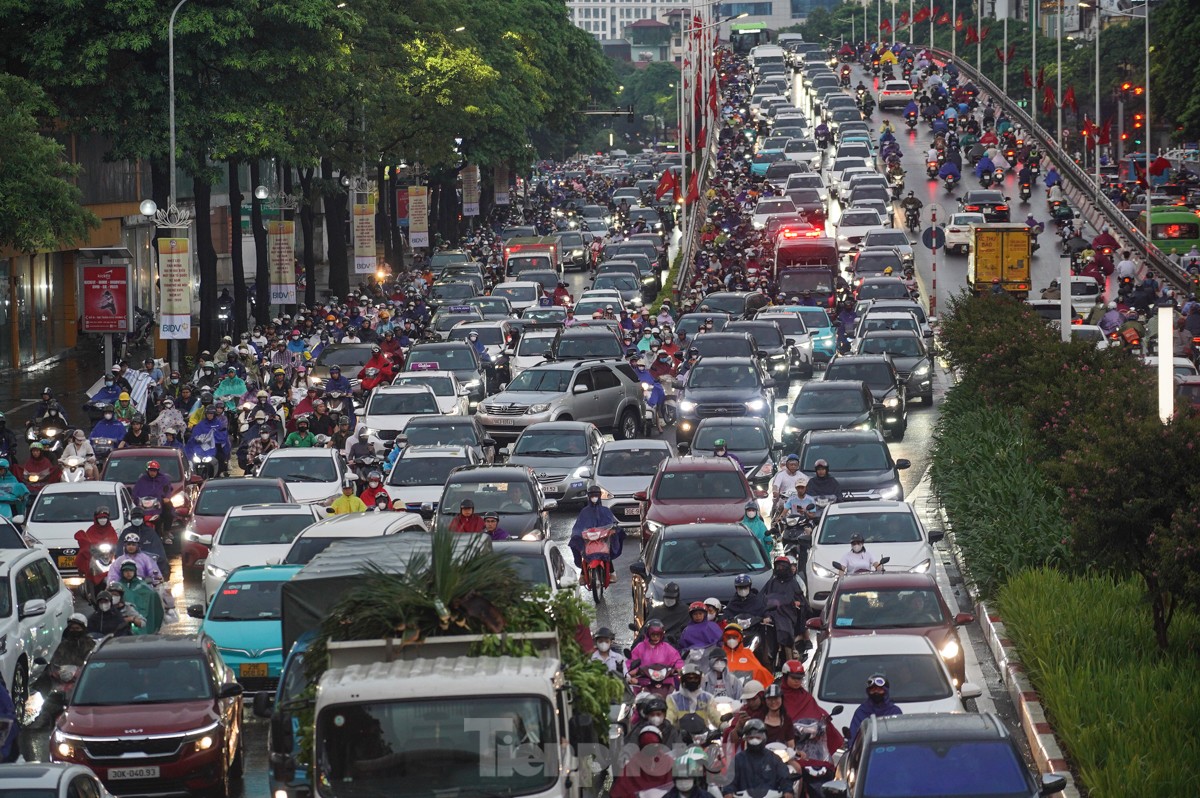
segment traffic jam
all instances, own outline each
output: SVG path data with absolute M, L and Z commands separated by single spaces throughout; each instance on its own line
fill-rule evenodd
M 522 203 L 504 207 L 460 242 L 417 256 L 412 268 L 263 323 L 177 371 L 155 358 L 119 362 L 96 379 L 84 408 L 64 407 L 46 386 L 25 431 L 0 431 L 0 618 L 0 733 L 7 759 L 65 764 L 65 795 L 347 796 L 677 796 L 1054 795 L 1063 779 L 1033 774 L 1009 726 L 975 702 L 986 694 L 967 634 L 975 619 L 950 591 L 938 549 L 945 532 L 911 501 L 940 391 L 923 230 L 938 223 L 936 246 L 967 265 L 959 288 L 1030 298 L 1039 231 L 1033 208 L 1067 207 L 1041 185 L 1026 221 L 993 179 L 1054 185 L 1035 148 L 958 73 L 912 48 L 828 47 L 785 34 L 744 54 L 718 50 L 720 128 L 711 145 L 712 168 L 694 195 L 681 183 L 678 153 L 609 154 L 535 164 Z M 470 575 L 465 563 L 483 557 L 545 603 L 566 596 L 586 609 L 583 622 L 512 633 L 523 655 L 493 642 L 508 621 L 466 601 L 447 607 L 401 578 L 424 568 L 435 586 Z M 345 600 L 385 584 L 399 600 L 430 603 L 443 625 L 418 639 L 394 621 L 383 633 Z M 911 188 L 928 177 L 949 213 L 936 220 Z M 684 279 L 675 286 L 670 265 L 683 246 Z

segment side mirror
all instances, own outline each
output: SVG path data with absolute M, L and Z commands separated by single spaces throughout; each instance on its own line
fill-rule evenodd
M 564 574 L 558 581 L 558 585 L 560 589 L 568 589 L 577 587 L 579 583 L 578 578 L 575 574 Z
M 805 624 L 806 628 L 815 631 L 820 631 L 823 626 L 821 617 L 815 617 L 807 620 Z
M 458 396 L 467 396 L 470 394 L 470 390 L 467 388 L 460 388 L 457 393 Z
M 644 579 L 649 578 L 645 564 L 639 561 L 631 564 L 629 567 L 631 573 Z
M 686 442 L 679 442 L 677 445 L 677 449 L 680 455 L 684 455 L 688 454 L 691 449 L 690 443 Z
M 553 350 L 550 348 L 546 348 L 543 353 L 543 357 L 548 360 L 553 360 Z
M 841 563 L 837 561 L 833 561 L 832 564 L 833 568 L 838 571 L 845 571 L 845 566 L 841 564 Z
M 481 439 L 481 445 L 484 447 L 495 447 L 496 443 L 495 439 L 491 437 L 485 437 Z
M 573 386 L 572 392 L 575 394 L 580 394 L 585 393 L 589 390 L 587 386 L 582 384 L 577 384 Z
M 767 498 L 769 494 L 766 490 L 762 489 L 756 489 L 754 492 L 755 497 L 761 499 Z
M 944 539 L 945 535 L 943 530 L 939 529 L 928 530 L 928 539 L 930 543 L 935 543 Z
M 882 557 L 879 561 L 880 565 L 884 565 L 890 562 L 890 556 L 884 556 L 886 557 Z
M 648 501 L 648 495 L 647 491 L 639 491 L 634 493 L 633 497 L 636 501 L 643 502 Z
M 30 599 L 23 604 L 20 608 L 19 617 L 22 619 L 41 616 L 46 614 L 47 610 L 47 602 L 43 599 Z
M 898 470 L 902 470 L 910 468 L 911 464 L 910 460 L 903 458 L 896 460 L 895 466 Z
M 797 343 L 795 338 L 790 337 L 785 339 L 785 344 L 789 346 L 793 346 Z
M 975 617 L 973 614 L 960 612 L 954 616 L 954 622 L 956 626 L 969 625 L 975 621 Z
M 498 454 L 506 458 L 512 455 L 512 445 L 507 445 L 498 449 L 497 454 Z
M 16 515 L 10 519 L 13 524 L 19 526 L 24 525 L 26 518 L 24 515 Z
M 193 618 L 202 619 L 205 617 L 205 607 L 201 604 L 193 604 L 188 606 L 187 611 L 188 616 Z
M 331 506 L 329 506 L 324 508 L 324 510 L 327 515 L 332 515 L 336 513 L 335 509 Z
M 786 414 L 790 411 L 786 404 L 776 405 L 776 412 L 782 414 Z
M 1066 777 L 1057 773 L 1049 773 L 1041 776 L 1039 786 L 1039 795 L 1044 796 L 1051 796 L 1064 790 L 1066 786 Z
M 969 682 L 964 682 L 959 690 L 959 694 L 962 699 L 979 698 L 982 694 L 982 690 L 979 685 Z
M 579 476 L 582 479 L 591 479 L 594 475 L 591 468 L 585 468 L 580 471 Z
M 204 478 L 199 474 L 193 473 L 189 478 L 189 483 L 197 485 L 203 484 Z
M 554 499 L 545 499 L 543 506 L 543 511 L 550 511 L 556 509 L 558 506 L 558 500 Z
M 244 693 L 244 689 L 242 685 L 237 682 L 223 685 L 218 692 L 218 698 L 223 699 L 240 697 Z

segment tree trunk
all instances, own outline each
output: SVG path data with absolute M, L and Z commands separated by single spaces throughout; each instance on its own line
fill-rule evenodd
M 256 263 L 255 278 L 257 323 L 264 325 L 271 317 L 271 302 L 268 239 L 263 216 L 263 202 L 254 196 L 251 206 L 251 226 L 255 243 Z M 257 158 L 252 158 L 249 163 L 250 171 L 250 181 L 252 190 L 262 184 L 260 164 Z
M 247 330 L 247 316 L 248 304 L 247 287 L 245 282 L 241 224 L 243 196 L 240 191 L 239 164 L 238 159 L 229 159 L 228 164 L 229 194 L 232 274 L 234 290 L 234 340 Z
M 217 258 L 212 239 L 211 218 L 211 188 L 208 175 L 201 169 L 201 174 L 193 176 L 196 213 L 196 235 L 200 285 L 200 321 L 199 346 L 201 350 L 215 351 L 219 339 L 219 328 L 216 311 L 217 285 L 216 276 Z M 197 160 L 202 165 L 205 161 L 204 154 L 200 153 Z
M 381 159 L 377 167 L 377 185 L 379 189 L 379 197 L 376 214 L 376 225 L 377 235 L 382 236 L 384 248 L 384 259 L 386 263 L 394 268 L 392 230 L 391 218 L 394 218 L 394 213 L 390 213 L 392 194 L 392 185 L 388 177 L 390 171 Z
M 1168 651 L 1170 646 L 1169 629 L 1174 609 L 1174 602 L 1169 594 L 1160 583 L 1157 577 L 1149 573 L 1142 574 L 1151 600 L 1152 623 L 1156 642 L 1161 651 Z
M 305 279 L 305 305 L 311 309 L 316 305 L 315 263 L 314 240 L 315 231 L 313 205 L 313 168 L 307 168 L 299 171 L 299 179 L 302 195 L 302 204 L 300 208 L 300 219 L 302 231 L 303 249 L 303 259 Z
M 457 175 L 454 171 L 440 175 L 438 179 L 439 190 L 438 201 L 438 224 L 437 229 L 443 240 L 453 246 L 457 245 L 459 238 L 459 202 L 457 190 Z
M 347 194 L 344 190 L 328 188 L 334 184 L 332 160 L 324 157 L 321 162 L 321 173 L 324 189 L 323 199 L 329 270 L 329 288 L 332 294 L 344 299 L 349 293 L 348 257 L 346 231 Z
M 280 168 L 282 173 L 280 183 L 283 187 L 283 191 L 285 195 L 292 196 L 294 192 L 293 172 L 289 164 L 281 163 Z M 293 266 L 291 273 L 292 282 L 295 283 L 295 275 L 298 262 L 295 257 L 294 246 L 294 234 L 291 242 Z M 294 210 L 283 211 L 281 215 L 294 222 L 296 214 Z M 291 304 L 287 306 L 286 312 L 291 315 L 295 316 L 297 309 L 297 304 Z

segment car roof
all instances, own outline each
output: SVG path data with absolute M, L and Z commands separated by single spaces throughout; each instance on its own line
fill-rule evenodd
M 681 538 L 720 537 L 741 537 L 753 534 L 748 528 L 740 524 L 730 523 L 688 523 L 668 526 L 659 533 L 664 535 L 664 540 L 668 537 Z
M 828 638 L 826 654 L 828 658 L 848 656 L 866 656 L 899 654 L 936 656 L 936 652 L 928 638 L 918 634 L 901 634 L 897 635 L 858 635 Z
M 410 445 L 403 448 L 396 459 L 417 459 L 440 458 L 444 457 L 465 459 L 469 457 L 469 448 L 461 445 Z
M 302 530 L 295 540 L 319 538 L 329 538 L 342 539 L 366 537 L 378 537 L 397 533 L 411 526 L 418 525 L 424 526 L 424 522 L 418 514 L 407 512 L 367 512 L 334 515 L 319 519 L 312 525 Z
M 409 352 L 433 350 L 440 350 L 454 348 L 469 348 L 470 345 L 463 341 L 439 341 L 435 342 L 426 342 L 415 345 Z
M 914 330 L 873 330 L 865 332 L 862 338 L 913 338 L 922 341 L 922 337 Z
M 53 483 L 45 485 L 40 491 L 40 495 L 77 493 L 84 494 L 115 494 L 123 487 L 124 483 L 116 481 L 102 481 L 95 480 L 76 483 Z
M 433 393 L 431 386 L 420 384 L 405 384 L 397 385 L 389 384 L 387 385 L 381 385 L 376 388 L 376 393 L 386 395 L 396 395 L 422 393 Z M 404 372 L 404 376 L 423 375 L 429 372 L 417 371 L 415 372 Z M 446 374 L 445 370 L 440 373 Z
M 136 447 L 125 449 L 114 449 L 109 455 L 107 459 L 132 459 L 136 458 L 157 459 L 182 459 L 182 450 L 168 447 Z
M 882 434 L 877 430 L 814 430 L 806 433 L 805 442 L 809 444 L 826 443 L 883 443 Z M 871 502 L 872 506 L 878 502 Z
M 725 357 L 711 356 L 703 358 L 703 361 L 706 366 L 712 365 L 723 366 L 743 366 L 748 365 L 747 357 Z
M 610 440 L 603 443 L 601 448 L 603 451 L 657 449 L 664 450 L 669 452 L 674 450 L 667 441 L 659 439 L 630 439 L 628 440 Z
M 200 655 L 203 650 L 203 636 L 192 634 L 162 634 L 158 635 L 121 636 L 104 638 L 96 645 L 88 659 L 89 663 L 97 660 L 110 659 L 141 659 L 152 656 Z
M 711 471 L 728 470 L 738 474 L 743 473 L 730 458 L 693 455 L 673 456 L 664 461 L 660 466 L 661 471 Z
M 722 417 L 718 416 L 716 417 L 707 417 L 699 420 L 696 425 L 698 428 L 701 424 L 707 427 L 714 426 L 727 426 L 731 427 L 736 426 L 761 427 L 770 430 L 773 424 L 759 417 Z
M 839 502 L 831 504 L 825 509 L 825 515 L 833 515 L 863 513 L 886 514 L 914 514 L 913 505 L 902 501 L 892 501 L 881 500 L 868 502 Z
M 510 480 L 517 477 L 531 481 L 536 481 L 532 469 L 525 466 L 518 465 L 478 464 L 465 466 L 454 470 L 448 480 L 467 483 Z
M 5 795 L 12 791 L 43 790 L 55 790 L 54 794 L 58 795 L 56 789 L 66 775 L 76 776 L 89 771 L 83 766 L 65 763 L 32 762 L 5 764 L 0 769 L 0 795 Z
M 281 485 L 281 479 L 274 477 L 258 477 L 249 476 L 245 477 L 229 477 L 212 479 L 206 480 L 201 487 L 202 492 L 210 487 L 219 488 L 241 485 L 268 486 L 275 486 L 285 489 L 285 486 Z
M 319 457 L 327 459 L 334 459 L 339 453 L 333 449 L 319 449 L 314 447 L 300 448 L 288 448 L 276 449 L 268 453 L 266 459 L 279 459 L 284 458 L 288 459 L 306 457 Z M 420 386 L 427 390 L 428 386 Z
M 834 588 L 834 592 L 850 592 L 883 588 L 888 589 L 908 589 L 931 588 L 940 591 L 935 578 L 932 574 L 880 572 L 882 573 L 871 573 L 846 574 L 841 577 Z
M 584 432 L 595 427 L 591 422 L 567 420 L 561 421 L 553 421 L 539 422 L 528 426 L 522 431 L 522 435 L 528 430 L 548 431 Z
M 997 739 L 1008 739 L 1010 735 L 1000 720 L 993 713 L 913 713 L 884 717 L 875 717 L 874 722 L 867 725 L 872 742 L 887 741 L 915 741 L 926 740 L 951 741 Z
M 813 380 L 805 382 L 800 385 L 800 391 L 804 392 L 825 391 L 839 391 L 848 390 L 861 391 L 865 384 L 861 381 L 855 380 Z
M 296 503 L 284 503 L 264 503 L 240 505 L 229 508 L 228 517 L 239 516 L 284 514 L 305 515 L 312 515 L 312 505 Z

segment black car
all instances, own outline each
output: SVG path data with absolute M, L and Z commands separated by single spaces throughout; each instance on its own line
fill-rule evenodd
M 690 523 L 665 527 L 650 538 L 641 553 L 639 560 L 631 564 L 634 613 L 639 626 L 643 624 L 650 606 L 661 602 L 666 585 L 672 581 L 680 587 L 680 603 L 684 605 L 710 597 L 731 595 L 733 578 L 741 573 L 750 575 L 756 588 L 761 588 L 771 576 L 771 566 L 768 554 L 751 531 L 739 524 Z
M 773 433 L 769 423 L 758 417 L 724 418 L 711 417 L 701 420 L 697 426 L 691 444 L 681 442 L 678 446 L 681 453 L 693 452 L 702 455 L 714 451 L 716 440 L 724 440 L 728 451 L 739 459 L 748 482 L 760 487 L 774 476 L 781 447 L 773 443 Z
M 649 260 L 650 268 L 643 274 L 643 279 L 653 279 L 656 291 L 661 289 L 661 282 L 659 271 L 666 268 L 665 255 L 659 253 L 656 247 L 650 242 L 627 241 L 611 244 L 604 249 L 603 254 L 604 259 L 622 259 L 625 255 L 638 254 L 645 256 Z
M 910 296 L 908 287 L 902 279 L 892 276 L 862 277 L 855 294 L 857 300 L 878 299 L 886 299 L 909 300 Z
M 966 192 L 960 200 L 960 212 L 982 213 L 987 222 L 1010 222 L 1009 198 L 1003 195 L 1001 191 L 976 189 Z
M 864 430 L 877 429 L 881 426 L 879 413 L 870 390 L 861 380 L 823 380 L 804 383 L 801 387 L 795 401 L 790 408 L 785 404 L 777 407 L 778 412 L 787 415 L 781 436 L 784 450 L 795 451 L 804 435 L 809 431 L 822 430 L 857 429 Z
M 819 191 L 814 188 L 794 188 L 786 191 L 784 196 L 791 199 L 797 210 L 802 213 L 806 221 L 815 225 L 824 222 L 826 217 L 826 206 Z
M 487 434 L 477 415 L 472 414 L 467 416 L 457 415 L 451 416 L 430 414 L 414 416 L 410 419 L 396 439 L 396 445 L 459 445 L 471 448 L 479 459 L 486 463 L 494 462 L 496 451 L 496 441 Z
M 701 357 L 755 358 L 759 356 L 759 351 L 752 336 L 747 333 L 722 332 L 703 333 L 695 338 L 691 343 L 690 349 L 695 349 Z
M 824 380 L 851 380 L 864 382 L 872 392 L 876 407 L 880 412 L 883 428 L 889 432 L 894 440 L 903 440 L 907 425 L 907 392 L 906 387 L 890 357 L 886 355 L 839 355 L 830 362 L 824 376 Z
M 811 478 L 815 475 L 815 462 L 825 460 L 829 466 L 829 475 L 838 480 L 843 500 L 864 499 L 883 499 L 903 501 L 903 492 L 898 471 L 911 467 L 907 459 L 894 460 L 881 432 L 877 430 L 826 430 L 807 432 L 802 439 L 799 453 L 801 470 Z
M 480 293 L 475 283 L 464 279 L 456 279 L 443 282 L 437 282 L 431 287 L 427 299 L 427 303 L 431 310 L 435 310 L 442 305 L 457 305 Z
M 462 467 L 454 470 L 446 481 L 433 523 L 433 530 L 447 530 L 452 519 L 459 513 L 461 502 L 468 499 L 473 500 L 475 515 L 496 511 L 500 517 L 500 525 L 514 539 L 542 540 L 550 536 L 549 511 L 557 507 L 557 500 L 545 499 L 534 472 L 525 466 L 479 465 Z
M 726 313 L 735 319 L 751 319 L 757 311 L 769 303 L 769 298 L 760 292 L 742 291 L 713 292 L 704 297 L 701 307 L 701 313 L 705 308 Z
M 906 381 L 907 396 L 920 397 L 926 405 L 933 405 L 933 361 L 922 336 L 910 331 L 870 331 L 856 341 L 856 352 L 861 355 L 882 354 L 890 357 L 901 379 Z
M 1013 798 L 1034 798 L 1059 794 L 1067 786 L 1065 777 L 1057 773 L 1048 773 L 1035 780 L 1030 773 L 1022 753 L 1003 722 L 992 713 L 915 713 L 884 717 L 874 716 L 865 720 L 856 739 L 838 766 L 835 779 L 822 785 L 823 794 L 831 798 L 858 798 L 880 794 L 956 796 L 1001 795 Z
M 730 315 L 724 312 L 710 310 L 683 314 L 677 319 L 675 327 L 677 332 L 685 332 L 689 340 L 694 340 L 701 327 L 710 319 L 713 324 L 712 332 L 720 332 L 730 321 Z
M 568 265 L 584 271 L 591 265 L 591 252 L 587 242 L 583 238 L 581 233 L 574 231 L 568 231 L 555 234 L 563 254 L 564 266 Z
M 711 357 L 701 359 L 687 373 L 678 402 L 676 433 L 677 441 L 691 442 L 697 424 L 702 418 L 717 417 L 723 418 L 751 416 L 770 420 L 773 408 L 774 390 L 756 359 Z
M 474 406 L 485 397 L 488 388 L 485 368 L 474 348 L 462 340 L 418 344 L 409 351 L 405 365 L 405 371 L 417 371 L 431 368 L 453 371 L 458 381 L 469 390 L 469 403 Z M 432 366 L 418 366 L 418 364 L 436 364 Z
M 891 247 L 872 247 L 860 249 L 847 269 L 856 276 L 856 282 L 860 282 L 867 277 L 882 276 L 887 268 L 892 268 L 895 275 L 901 274 L 903 269 L 903 262 L 901 256 L 897 250 Z
M 624 349 L 620 340 L 611 330 L 605 327 L 572 327 L 563 329 L 557 332 L 546 354 L 548 360 L 561 361 L 572 361 L 602 359 L 619 359 L 623 357 Z
M 763 319 L 732 322 L 725 328 L 725 332 L 744 332 L 752 335 L 762 359 L 762 365 L 769 377 L 775 381 L 776 387 L 786 391 L 790 381 L 791 370 L 798 357 L 796 349 L 797 341 L 793 338 L 785 337 L 779 325 L 772 321 Z

